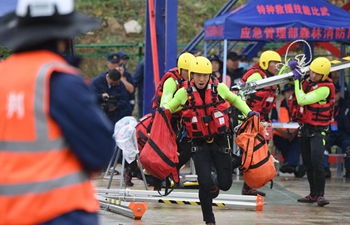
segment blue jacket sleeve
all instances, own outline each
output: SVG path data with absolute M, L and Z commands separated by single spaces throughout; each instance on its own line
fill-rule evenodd
M 54 73 L 51 78 L 50 83 L 50 113 L 52 117 L 59 125 L 66 140 L 73 151 L 82 164 L 85 170 L 89 172 L 98 172 L 107 166 L 112 156 L 115 143 L 112 137 L 113 132 L 113 128 L 111 124 L 98 106 L 94 103 L 92 94 L 81 78 L 78 76 L 60 73 Z
M 101 82 L 101 78 L 102 79 L 104 78 L 106 73 L 102 73 L 97 77 L 93 79 L 90 85 L 90 88 L 92 92 L 93 94 L 94 92 L 96 100 L 100 102 L 103 100 L 102 97 L 102 92 L 108 92 L 102 89 L 104 89 L 103 85 L 105 84 Z
M 133 77 L 127 70 L 124 75 L 125 76 L 126 76 L 127 81 L 135 87 L 135 85 Z

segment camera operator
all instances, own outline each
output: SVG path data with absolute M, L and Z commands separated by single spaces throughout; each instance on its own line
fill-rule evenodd
M 91 87 L 95 94 L 99 103 L 106 114 L 110 120 L 113 124 L 113 125 L 123 117 L 125 116 L 123 111 L 130 108 L 128 101 L 128 94 L 124 84 L 121 81 L 121 72 L 116 69 L 112 69 L 112 70 L 93 79 L 91 83 Z
M 99 76 L 106 75 L 110 70 L 115 69 L 119 70 L 121 74 L 121 78 L 120 80 L 124 85 L 127 91 L 129 107 L 118 109 L 121 111 L 122 117 L 125 116 L 131 116 L 134 108 L 135 100 L 135 94 L 134 96 L 135 89 L 133 79 L 130 73 L 126 70 L 123 58 L 125 58 L 125 56 L 123 55 L 119 55 L 119 53 L 111 53 L 107 54 L 107 64 L 106 64 L 109 70 L 109 71 L 103 73 Z

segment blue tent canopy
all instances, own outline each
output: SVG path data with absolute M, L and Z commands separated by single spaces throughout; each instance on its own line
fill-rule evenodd
M 350 40 L 350 13 L 329 3 L 325 0 L 251 0 L 234 10 L 221 16 L 205 21 L 205 40 L 217 40 L 264 41 L 293 41 L 297 39 L 303 39 L 309 41 L 341 41 Z
M 14 10 L 15 9 L 17 4 L 17 0 L 1 0 L 0 3 L 0 17 L 1 17 L 5 14 L 9 12 Z

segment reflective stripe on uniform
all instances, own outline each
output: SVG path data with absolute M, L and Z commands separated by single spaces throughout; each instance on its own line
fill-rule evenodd
M 44 110 L 44 100 L 45 96 L 49 96 L 49 93 L 45 93 L 45 78 L 48 71 L 53 68 L 70 68 L 65 63 L 52 62 L 42 66 L 39 70 L 35 86 L 35 98 L 34 102 L 35 118 L 35 132 L 36 140 L 33 142 L 16 142 L 0 141 L 0 151 L 21 152 L 39 152 L 51 150 L 60 150 L 66 146 L 64 138 L 59 138 L 55 140 L 49 140 L 48 135 L 48 127 Z
M 40 194 L 40 193 L 49 191 L 53 189 L 60 188 L 73 185 L 84 182 L 84 181 L 88 180 L 88 174 L 84 172 L 76 172 L 78 173 L 74 173 L 61 177 L 45 181 L 26 183 L 18 184 L 0 185 L 0 194 L 3 196 L 12 196 L 30 194 Z

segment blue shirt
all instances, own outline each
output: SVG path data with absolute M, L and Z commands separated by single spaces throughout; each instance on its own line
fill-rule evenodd
M 104 93 L 108 93 L 109 96 L 117 96 L 118 102 L 118 106 L 116 107 L 118 108 L 113 111 L 109 112 L 110 111 L 105 111 L 105 113 L 109 118 L 113 125 L 118 121 L 125 116 L 128 116 L 129 111 L 130 113 L 129 95 L 124 84 L 120 81 L 118 85 L 113 86 L 109 86 L 107 82 L 106 77 L 107 72 L 105 72 L 100 75 L 92 80 L 90 87 L 95 94 L 97 100 L 100 105 L 104 101 L 102 97 L 103 92 Z

